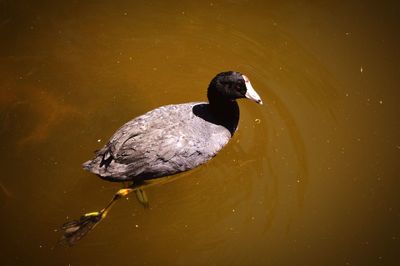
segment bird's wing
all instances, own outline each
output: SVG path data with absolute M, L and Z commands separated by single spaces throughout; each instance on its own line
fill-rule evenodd
M 102 149 L 98 151 L 94 159 L 85 163 L 84 168 L 103 177 L 119 181 L 131 179 L 137 176 L 144 178 L 153 178 L 172 174 L 191 169 L 211 159 L 228 141 L 231 136 L 230 132 L 223 127 L 209 122 L 195 115 L 192 110 L 193 106 L 199 103 L 188 103 L 188 104 L 164 106 L 153 110 L 126 123 L 116 132 Z
M 117 130 L 113 135 L 105 146 L 100 150 L 96 154 L 96 156 L 103 156 L 101 164 L 108 164 L 117 157 L 120 152 L 120 150 L 125 144 L 128 140 L 133 139 L 137 139 L 136 137 L 144 136 L 150 132 L 158 127 L 161 127 L 162 123 L 159 121 L 165 121 L 165 109 L 169 106 L 164 106 L 148 112 L 126 123 Z

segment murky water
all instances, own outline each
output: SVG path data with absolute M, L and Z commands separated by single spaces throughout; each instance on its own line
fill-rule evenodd
M 77 1 L 39 3 L 35 1 L 2 1 L 0 15 L 0 97 L 1 175 L 0 179 L 1 243 L 1 265 L 325 265 L 395 265 L 400 249 L 399 167 L 400 143 L 399 101 L 400 67 L 398 27 L 399 7 L 391 4 L 368 5 L 363 3 L 333 4 L 304 1 L 281 3 L 233 1 L 163 2 L 104 1 L 90 4 Z M 100 210 L 121 186 L 103 181 L 81 169 L 80 164 L 93 156 L 93 151 L 101 147 L 119 126 L 134 117 L 164 104 L 204 100 L 209 81 L 217 72 L 235 70 L 246 74 L 265 102 L 263 107 L 246 100 L 240 101 L 241 117 L 239 130 L 227 147 L 208 164 L 180 176 L 175 181 L 146 189 L 151 208 L 145 210 L 133 196 L 118 203 L 107 218 L 76 246 L 69 248 L 54 245 L 60 237 L 59 225 L 86 212 Z

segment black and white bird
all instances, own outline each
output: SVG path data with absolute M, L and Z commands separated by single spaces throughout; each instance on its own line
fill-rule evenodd
M 248 78 L 239 72 L 228 71 L 220 73 L 211 80 L 207 92 L 208 102 L 194 102 L 162 106 L 133 119 L 117 130 L 105 146 L 98 151 L 93 159 L 83 163 L 83 168 L 107 180 L 117 182 L 131 181 L 135 184 L 139 184 L 147 180 L 171 175 L 192 169 L 210 160 L 227 144 L 237 129 L 239 120 L 239 107 L 236 99 L 246 98 L 262 104 L 261 98 L 253 88 Z M 78 221 L 72 221 L 64 224 L 64 239 L 70 244 L 74 243 L 87 233 L 106 215 L 108 210 L 115 201 L 134 190 L 138 191 L 138 186 L 119 190 L 109 204 L 102 211 L 86 214 Z
M 236 130 L 239 122 L 239 107 L 235 99 L 248 98 L 262 105 L 262 100 L 253 88 L 248 78 L 240 73 L 230 71 L 218 74 L 211 82 L 208 88 L 208 102 L 195 102 L 162 106 L 146 113 L 128 122 L 115 132 L 107 144 L 97 152 L 95 158 L 82 164 L 85 169 L 109 181 L 140 181 L 174 174 L 192 169 L 206 162 L 216 155 L 228 142 Z

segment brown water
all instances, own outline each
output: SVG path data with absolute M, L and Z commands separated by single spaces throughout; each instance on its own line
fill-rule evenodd
M 400 227 L 399 175 L 400 139 L 399 105 L 400 65 L 398 20 L 400 13 L 399 5 L 362 3 L 330 4 L 323 1 L 289 1 L 285 2 L 233 1 L 142 1 L 107 1 L 88 3 L 72 1 L 40 3 L 36 1 L 0 1 L 0 106 L 1 165 L 0 189 L 1 231 L 0 265 L 354 265 L 399 265 Z M 265 102 L 262 107 L 246 100 L 240 101 L 241 115 L 240 128 L 228 146 L 211 162 L 168 183 L 146 189 L 151 208 L 145 210 L 133 196 L 118 203 L 107 218 L 84 239 L 72 248 L 54 246 L 60 236 L 59 226 L 67 220 L 103 207 L 121 185 L 104 181 L 80 169 L 81 163 L 92 157 L 93 151 L 101 147 L 119 126 L 134 117 L 163 104 L 205 100 L 205 91 L 210 80 L 217 72 L 234 69 L 247 75 Z

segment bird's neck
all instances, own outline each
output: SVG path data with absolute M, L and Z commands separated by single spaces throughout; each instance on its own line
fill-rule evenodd
M 239 118 L 239 108 L 238 103 L 234 100 L 223 100 L 209 99 L 209 103 L 210 111 L 215 118 L 218 122 L 220 124 L 227 128 L 231 133 L 233 136 L 233 134 L 236 130 L 238 124 Z

